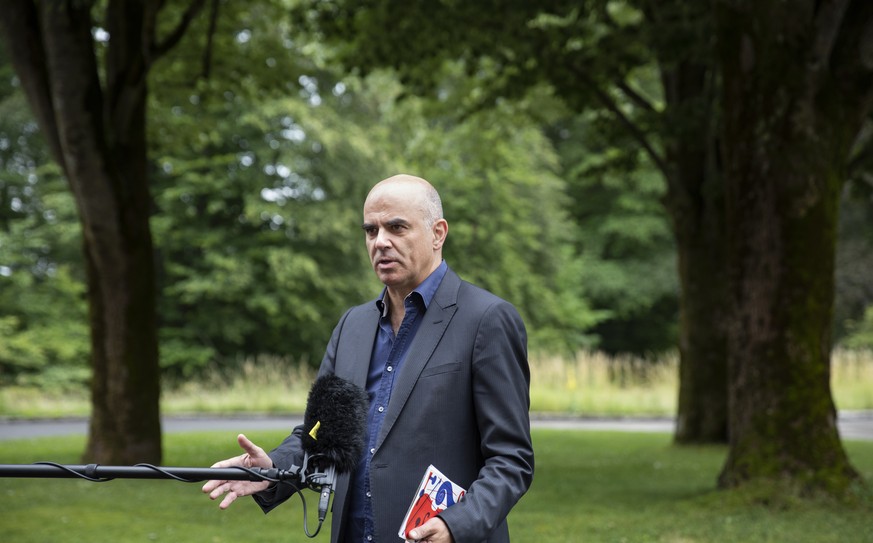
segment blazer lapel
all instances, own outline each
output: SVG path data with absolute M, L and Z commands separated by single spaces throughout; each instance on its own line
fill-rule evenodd
M 374 301 L 369 308 L 365 308 L 360 312 L 351 313 L 342 333 L 350 335 L 340 342 L 342 351 L 336 354 L 337 365 L 335 369 L 336 374 L 361 387 L 366 389 L 369 366 L 379 320 L 379 313 Z
M 432 356 L 457 308 L 457 298 L 461 280 L 450 268 L 446 273 L 425 314 L 408 353 L 394 384 L 386 416 L 381 428 L 376 448 L 380 447 L 393 426 L 411 394 L 420 374 Z

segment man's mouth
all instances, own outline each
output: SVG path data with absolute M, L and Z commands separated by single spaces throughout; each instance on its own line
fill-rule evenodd
M 377 268 L 384 268 L 389 267 L 395 264 L 396 260 L 386 257 L 381 258 L 377 259 L 376 264 Z

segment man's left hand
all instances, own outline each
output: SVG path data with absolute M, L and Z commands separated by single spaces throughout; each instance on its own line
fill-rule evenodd
M 420 527 L 409 532 L 408 536 L 420 543 L 454 543 L 453 537 L 446 524 L 440 517 L 434 517 L 426 522 Z

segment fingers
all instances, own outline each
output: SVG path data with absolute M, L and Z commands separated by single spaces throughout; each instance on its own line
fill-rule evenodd
M 222 510 L 226 508 L 239 496 L 236 491 L 232 490 L 233 484 L 231 481 L 220 481 L 218 485 L 209 493 L 209 497 L 211 500 L 215 500 L 225 494 L 227 494 L 222 501 L 219 506 Z
M 244 450 L 251 456 L 255 456 L 260 454 L 264 454 L 264 451 L 247 438 L 244 434 L 239 434 L 237 438 L 239 446 Z
M 431 518 L 420 527 L 413 530 L 408 534 L 413 539 L 422 543 L 452 543 L 453 539 L 451 533 L 443 520 L 439 516 Z
M 229 481 L 223 480 L 209 480 L 203 485 L 201 489 L 203 493 L 209 494 L 211 499 L 215 499 L 212 494 L 220 487 L 229 483 Z
M 235 489 L 235 485 L 231 482 L 228 481 L 221 485 L 211 492 L 209 496 L 211 500 L 215 500 L 226 493 L 223 500 L 219 504 L 220 509 L 225 509 L 231 505 L 237 498 L 244 495 L 241 490 Z
M 214 500 L 221 496 L 226 494 L 220 505 L 221 510 L 227 508 L 239 497 L 249 495 L 263 490 L 268 486 L 268 482 L 259 482 L 216 480 L 210 480 L 203 485 L 202 492 L 209 494 L 210 499 Z M 210 467 L 215 468 L 224 468 L 240 466 L 245 467 L 261 467 L 268 468 L 272 467 L 272 461 L 262 448 L 254 444 L 244 434 L 239 434 L 237 439 L 240 446 L 246 453 L 217 462 Z
M 219 486 L 226 483 L 228 481 L 218 480 L 210 480 L 205 483 L 201 489 L 203 493 L 210 493 L 214 490 Z
M 244 461 L 248 454 L 244 454 L 214 463 L 210 468 L 225 468 L 239 466 L 244 466 Z M 229 483 L 229 481 L 223 480 L 210 480 L 203 485 L 202 490 L 205 493 L 210 493 L 221 485 Z
M 223 510 L 228 508 L 239 496 L 235 491 L 230 491 L 225 497 L 219 505 L 219 508 Z
M 209 481 L 203 488 L 203 493 L 208 493 L 211 500 L 215 500 L 224 495 L 219 507 L 224 510 L 231 505 L 237 498 L 254 494 L 264 490 L 270 485 L 265 481 L 254 482 L 246 481 Z
M 252 488 L 249 488 L 252 483 L 236 481 L 215 481 L 219 484 L 208 493 L 211 500 L 215 500 L 224 495 L 224 497 L 219 505 L 220 509 L 225 509 L 231 505 L 237 498 L 251 494 L 254 492 Z M 204 486 L 204 492 L 206 491 Z
M 225 468 L 229 467 L 242 466 L 246 455 L 245 454 L 237 456 L 225 460 L 214 463 L 211 467 L 214 468 Z
M 272 460 L 263 449 L 252 442 L 243 434 L 238 434 L 238 442 L 241 448 L 246 451 L 241 460 L 246 467 L 256 467 L 271 468 L 273 464 Z

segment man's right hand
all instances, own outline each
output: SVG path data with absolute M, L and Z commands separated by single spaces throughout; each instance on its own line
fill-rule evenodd
M 239 497 L 251 495 L 267 489 L 270 483 L 266 481 L 253 482 L 249 481 L 209 480 L 202 488 L 203 492 L 209 494 L 210 499 L 214 500 L 225 494 L 226 495 L 220 504 L 220 509 L 226 509 Z M 273 464 L 271 459 L 262 448 L 254 444 L 241 433 L 238 437 L 238 443 L 245 453 L 213 464 L 212 468 L 242 467 L 251 468 L 272 468 Z

